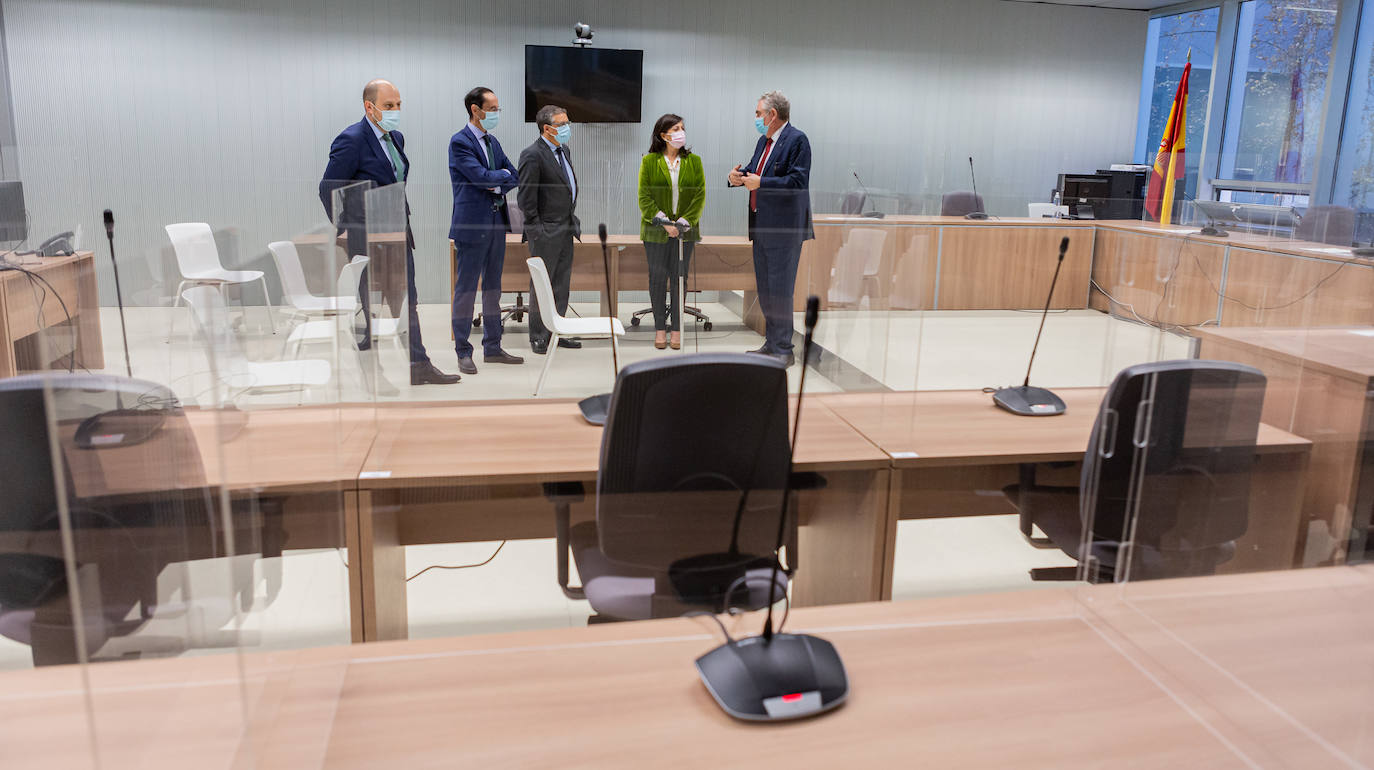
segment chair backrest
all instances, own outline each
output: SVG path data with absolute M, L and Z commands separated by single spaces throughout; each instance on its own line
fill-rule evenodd
M 1348 207 L 1336 205 L 1317 205 L 1309 208 L 1305 211 L 1294 230 L 1295 239 L 1319 242 L 1342 246 L 1350 246 L 1354 242 L 1355 232 L 1355 211 Z
M 854 215 L 861 214 L 866 203 L 866 195 L 863 191 L 853 190 L 844 194 L 841 202 L 840 213 L 847 215 Z
M 850 231 L 849 242 L 863 257 L 863 276 L 876 276 L 880 269 L 888 231 L 880 228 L 855 228 Z
M 781 497 L 789 468 L 786 367 L 770 358 L 731 353 L 708 353 L 659 358 L 629 364 L 621 370 L 611 398 L 601 446 L 596 515 L 601 549 L 608 559 L 670 576 L 704 575 L 723 591 L 749 566 L 773 559 L 781 512 Z M 792 518 L 784 542 L 792 542 L 797 522 Z
M 287 301 L 296 306 L 298 300 L 314 298 L 307 285 L 303 269 L 295 243 L 291 241 L 276 241 L 268 244 L 282 282 L 283 292 Z
M 889 308 L 905 310 L 926 310 L 926 279 L 929 272 L 927 266 L 934 250 L 932 241 L 922 237 L 912 237 L 903 253 L 898 257 L 893 269 L 892 285 L 889 297 Z
M 1069 212 L 1068 206 L 1049 203 L 1034 202 L 1028 204 L 1028 216 L 1031 218 L 1052 218 L 1057 213 L 1067 216 Z
M 877 275 L 880 269 L 887 232 L 880 228 L 859 227 L 849 230 L 846 241 L 836 253 L 833 274 L 827 297 L 828 303 L 849 305 L 856 304 L 862 297 L 864 277 Z
M 941 211 L 941 216 L 963 216 L 969 213 L 978 212 L 985 212 L 984 203 L 982 197 L 970 191 L 957 191 L 946 193 L 942 196 Z
M 82 596 L 88 639 L 96 642 L 135 630 L 139 623 L 126 621 L 131 608 L 141 602 L 147 611 L 156 605 L 158 576 L 168 564 L 223 556 L 224 533 L 218 528 L 195 435 L 175 395 L 162 385 L 118 376 L 45 372 L 0 381 L 0 450 L 7 460 L 0 467 L 0 530 L 32 536 L 5 539 L 9 546 L 0 547 L 0 602 L 6 609 L 48 607 L 64 617 L 70 611 L 64 563 L 98 566 L 99 590 Z M 56 494 L 59 483 L 64 490 L 73 551 L 65 551 L 56 535 L 63 527 Z M 35 661 L 73 662 L 35 648 Z M 54 470 L 50 442 L 56 440 L 61 468 Z M 243 532 L 238 545 L 252 546 L 252 532 Z M 29 547 L 15 550 L 14 544 L 27 542 Z
M 1247 530 L 1251 471 L 1267 379 L 1257 369 L 1227 361 L 1179 360 L 1140 364 L 1120 371 L 1108 390 L 1095 421 L 1081 475 L 1080 514 L 1092 543 L 1112 546 L 1131 541 L 1115 558 L 1116 581 L 1210 573 L 1234 553 L 1234 541 Z
M 510 205 L 508 202 L 507 209 L 512 233 L 519 233 L 523 232 L 524 220 L 524 216 L 518 205 Z
M 542 259 L 537 257 L 532 257 L 526 260 L 529 269 L 541 320 L 546 327 L 556 333 L 563 334 L 562 317 L 558 315 L 550 279 L 545 265 Z
M 218 252 L 213 233 L 209 225 L 205 223 L 179 223 L 164 226 L 173 246 L 179 268 L 184 277 L 211 271 L 219 271 L 224 269 L 219 259 Z

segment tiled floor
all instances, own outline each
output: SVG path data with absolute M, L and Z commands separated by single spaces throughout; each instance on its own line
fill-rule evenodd
M 925 312 L 836 311 L 823 315 L 817 340 L 851 372 L 864 374 L 872 387 L 942 389 L 997 386 L 1021 381 L 1040 315 L 1013 311 Z M 567 600 L 557 586 L 552 540 L 510 541 L 490 563 L 476 568 L 430 571 L 408 583 L 411 637 L 422 637 L 584 624 L 590 610 L 585 602 Z M 1060 553 L 1031 548 L 1022 541 L 1013 516 L 902 521 L 898 531 L 894 599 L 1033 588 L 1028 569 L 1072 563 Z M 340 550 L 295 551 L 257 564 L 261 574 L 280 574 L 280 590 L 267 602 L 265 581 L 260 581 L 260 607 L 242 619 L 243 646 L 256 649 L 346 643 L 349 636 L 345 565 Z M 1134 362 L 1188 356 L 1186 341 L 1091 311 L 1069 311 L 1049 315 L 1031 382 L 1052 387 L 1106 384 L 1118 369 Z M 208 366 L 200 347 L 187 339 L 187 316 L 163 308 L 134 308 L 126 313 L 135 376 L 169 384 L 185 401 L 210 401 Z M 456 385 L 410 387 L 403 352 L 387 343 L 379 345 L 382 371 L 398 391 L 384 400 L 425 400 L 529 398 L 545 358 L 531 355 L 522 324 L 509 324 L 505 347 L 528 360 L 523 366 L 484 366 L 478 355 L 479 373 Z M 310 392 L 243 396 L 238 405 L 249 409 L 284 404 L 369 398 L 356 354 L 343 343 L 307 347 L 300 356 L 328 359 L 335 375 L 330 385 Z M 607 341 L 588 341 L 584 349 L 559 352 L 542 396 L 581 396 L 611 388 L 611 351 Z M 703 308 L 712 316 L 714 331 L 687 335 L 686 350 L 746 351 L 762 341 L 725 307 L 711 302 Z M 465 565 L 487 560 L 499 542 L 409 547 L 407 554 L 408 575 L 432 564 Z M 285 325 L 274 335 L 267 333 L 263 313 L 253 307 L 240 326 L 236 344 L 254 361 L 287 358 Z M 449 340 L 447 306 L 426 305 L 419 308 L 431 358 L 443 371 L 456 371 L 456 357 Z M 215 596 L 228 578 L 223 563 L 203 562 L 186 568 L 197 595 Z M 675 353 L 655 350 L 648 323 L 628 334 L 620 348 L 620 364 Z M 123 355 L 116 310 L 102 313 L 107 371 L 122 372 Z M 209 611 L 191 655 L 223 648 L 232 638 Z M 184 616 L 152 622 L 140 637 L 189 638 L 192 623 Z M 0 638 L 0 669 L 29 666 L 28 647 Z M 840 385 L 812 370 L 807 377 L 807 392 L 835 391 Z M 111 644 L 100 655 L 117 656 L 126 649 Z M 575 305 L 584 316 L 597 313 L 596 305 Z M 795 390 L 801 368 L 792 367 L 789 380 Z M 627 303 L 621 310 L 626 319 L 634 308 Z

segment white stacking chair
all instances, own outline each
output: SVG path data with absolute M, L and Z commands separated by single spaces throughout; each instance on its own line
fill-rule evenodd
M 618 318 L 604 317 L 580 318 L 568 318 L 558 314 L 555 304 L 552 285 L 543 260 L 535 256 L 526 260 L 531 276 L 541 320 L 552 333 L 548 346 L 545 363 L 534 391 L 534 396 L 539 396 L 558 347 L 558 342 L 562 337 L 599 338 L 610 338 L 614 354 L 618 351 L 616 338 L 625 334 L 624 326 Z
M 350 293 L 333 296 L 319 296 L 311 293 L 306 282 L 305 275 L 295 243 L 291 241 L 275 241 L 268 245 L 278 269 L 282 284 L 285 301 L 294 314 L 312 318 L 353 313 L 358 304 L 356 283 Z
M 1054 218 L 1056 213 L 1062 216 L 1068 216 L 1069 212 L 1068 206 L 1064 205 L 1057 205 L 1050 203 L 1036 203 L 1028 203 L 1028 216 L 1035 219 L 1042 218 Z
M 332 319 L 309 321 L 294 328 L 288 338 L 287 345 L 298 353 L 301 345 L 333 341 L 340 332 L 348 332 L 348 316 L 340 312 Z M 371 319 L 372 339 L 391 339 L 399 351 L 405 352 L 400 341 L 402 319 L 407 319 L 407 300 L 401 304 L 397 318 Z M 345 292 L 357 289 L 364 269 L 370 261 L 369 257 L 358 255 L 341 269 L 336 285 L 339 299 L 347 299 Z
M 876 288 L 878 275 L 881 267 L 883 251 L 888 233 L 885 229 L 864 227 L 851 229 L 847 240 L 837 252 L 831 272 L 830 288 L 827 294 L 827 303 L 832 306 L 857 306 L 866 292 Z
M 227 308 L 222 294 L 213 286 L 203 285 L 189 288 L 180 295 L 191 311 L 198 338 L 201 342 L 212 374 L 226 389 L 228 398 L 221 401 L 227 404 L 243 393 L 276 390 L 298 390 L 327 384 L 332 376 L 332 366 L 326 360 L 304 360 L 261 362 L 247 360 L 227 322 Z
M 182 278 L 176 290 L 175 308 L 184 298 L 183 290 L 189 286 L 213 286 L 222 293 L 225 285 L 261 282 L 266 303 L 265 308 L 272 331 L 276 332 L 273 308 L 263 272 L 258 270 L 231 271 L 224 268 L 220 261 L 212 230 L 207 223 L 178 223 L 164 226 L 171 241 Z

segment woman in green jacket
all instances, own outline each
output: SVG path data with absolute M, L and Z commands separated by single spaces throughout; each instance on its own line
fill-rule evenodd
M 655 122 L 648 154 L 642 158 L 638 186 L 639 207 L 641 212 L 641 235 L 648 261 L 650 301 L 655 324 L 655 348 L 662 349 L 669 345 L 674 349 L 681 348 L 681 313 L 682 299 L 679 295 L 679 277 L 685 277 L 695 243 L 701 239 L 699 221 L 705 199 L 705 182 L 702 160 L 685 147 L 684 119 L 674 114 L 665 114 Z M 654 218 L 666 219 L 690 227 L 684 235 L 676 225 L 654 225 Z M 677 272 L 679 240 L 683 251 L 682 273 Z

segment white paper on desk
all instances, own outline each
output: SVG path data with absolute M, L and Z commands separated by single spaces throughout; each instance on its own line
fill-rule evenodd
M 358 474 L 358 479 L 387 479 L 392 476 L 392 472 L 388 470 L 386 471 L 363 471 Z
M 1198 231 L 1192 228 L 1158 228 L 1158 231 L 1166 233 L 1175 234 L 1195 233 Z
M 1374 329 L 1366 330 L 1349 330 L 1349 333 L 1359 336 L 1368 337 L 1374 337 Z
M 1305 248 L 1304 251 L 1342 256 L 1352 256 L 1353 252 L 1348 248 L 1328 247 L 1326 248 Z

